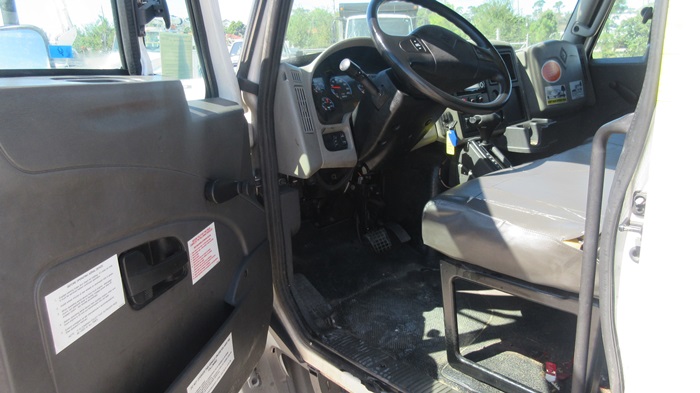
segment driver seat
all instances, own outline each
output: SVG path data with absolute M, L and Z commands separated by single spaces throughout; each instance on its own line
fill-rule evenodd
M 532 391 L 525 386 L 482 367 L 461 355 L 457 329 L 454 280 L 461 279 L 503 291 L 519 297 L 574 314 L 578 313 L 578 294 L 580 285 L 583 252 L 581 246 L 584 235 L 589 174 L 593 141 L 550 157 L 488 174 L 459 185 L 433 198 L 425 205 L 422 221 L 422 234 L 424 243 L 442 254 L 441 269 L 448 360 L 452 366 L 466 374 L 507 391 Z M 606 152 L 602 211 L 604 211 L 616 166 L 624 144 L 624 134 L 615 134 L 608 139 Z M 603 127 L 628 125 L 632 115 L 627 115 Z M 593 328 L 590 345 L 596 345 L 598 330 Z M 589 370 L 597 366 L 592 355 L 589 359 Z M 596 281 L 593 292 L 597 298 L 598 290 Z M 598 316 L 595 310 L 594 315 L 596 325 Z

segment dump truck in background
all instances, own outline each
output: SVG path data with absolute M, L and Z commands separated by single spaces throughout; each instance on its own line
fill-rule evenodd
M 381 6 L 379 14 L 379 19 L 380 25 L 386 33 L 394 35 L 408 35 L 415 28 L 418 9 L 417 5 L 404 2 L 390 2 Z M 339 24 L 343 27 L 336 30 L 337 40 L 355 37 L 369 37 L 370 33 L 366 18 L 367 8 L 369 3 L 364 2 L 360 3 L 339 3 Z

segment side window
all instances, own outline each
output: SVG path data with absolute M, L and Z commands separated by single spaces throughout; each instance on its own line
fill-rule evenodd
M 146 35 L 143 39 L 152 68 L 150 73 L 168 78 L 179 79 L 182 83 L 188 100 L 204 99 L 206 95 L 206 89 L 197 46 L 193 36 L 191 21 L 187 9 L 186 0 L 168 0 L 171 22 L 169 30 L 165 25 L 164 21 L 160 18 L 154 19 L 146 25 Z
M 7 0 L 2 2 L 3 6 L 2 19 L 0 27 L 0 69 L 121 69 L 122 65 L 115 39 L 115 32 L 111 0 L 93 0 L 89 1 L 69 0 L 47 2 L 42 0 Z
M 617 0 L 614 5 L 594 48 L 592 55 L 593 59 L 610 58 L 622 58 L 642 56 L 646 54 L 651 22 L 643 23 L 643 18 L 641 15 L 643 6 L 635 7 L 629 6 L 626 0 Z
M 2 23 L 0 30 L 0 70 L 25 69 L 32 70 L 43 69 L 66 70 L 77 69 L 102 70 L 124 70 L 117 40 L 111 0 L 59 0 L 55 1 L 37 0 L 3 0 Z M 144 70 L 146 74 L 178 79 L 182 82 L 188 100 L 205 98 L 206 93 L 204 80 L 185 0 L 169 0 L 168 4 L 171 17 L 171 25 L 169 30 L 162 19 L 156 18 L 146 26 L 146 35 L 143 40 L 151 67 Z M 15 7 L 4 7 L 5 2 Z
M 220 12 L 222 19 L 222 23 L 224 31 L 226 44 L 229 53 L 231 64 L 235 72 L 238 72 L 240 58 L 242 52 L 244 41 L 248 28 L 249 21 L 253 4 L 253 0 L 239 0 L 235 1 L 219 1 Z

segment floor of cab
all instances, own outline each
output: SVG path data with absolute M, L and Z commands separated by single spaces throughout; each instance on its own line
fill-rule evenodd
M 449 367 L 446 357 L 439 267 L 436 254 L 417 251 L 411 244 L 394 244 L 391 250 L 382 254 L 375 253 L 359 239 L 352 223 L 342 223 L 320 229 L 305 225 L 294 241 L 294 276 L 292 289 L 299 306 L 320 340 L 341 356 L 364 366 L 404 391 L 468 391 L 491 392 L 497 390 L 465 376 Z M 557 391 L 544 377 L 544 363 L 549 361 L 558 364 L 561 376 L 565 377 L 573 355 L 575 317 L 571 315 L 465 282 L 458 284 L 457 304 L 461 349 L 468 358 L 542 392 Z M 564 378 L 557 383 L 562 391 L 569 391 L 569 379 Z

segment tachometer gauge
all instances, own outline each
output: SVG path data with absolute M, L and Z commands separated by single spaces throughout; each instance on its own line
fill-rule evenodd
M 352 90 L 349 84 L 344 80 L 338 77 L 331 77 L 329 81 L 332 93 L 338 98 L 342 100 L 349 99 L 352 95 Z
M 321 108 L 326 112 L 330 112 L 334 110 L 335 106 L 334 102 L 328 97 L 324 96 L 322 97 L 321 98 Z

